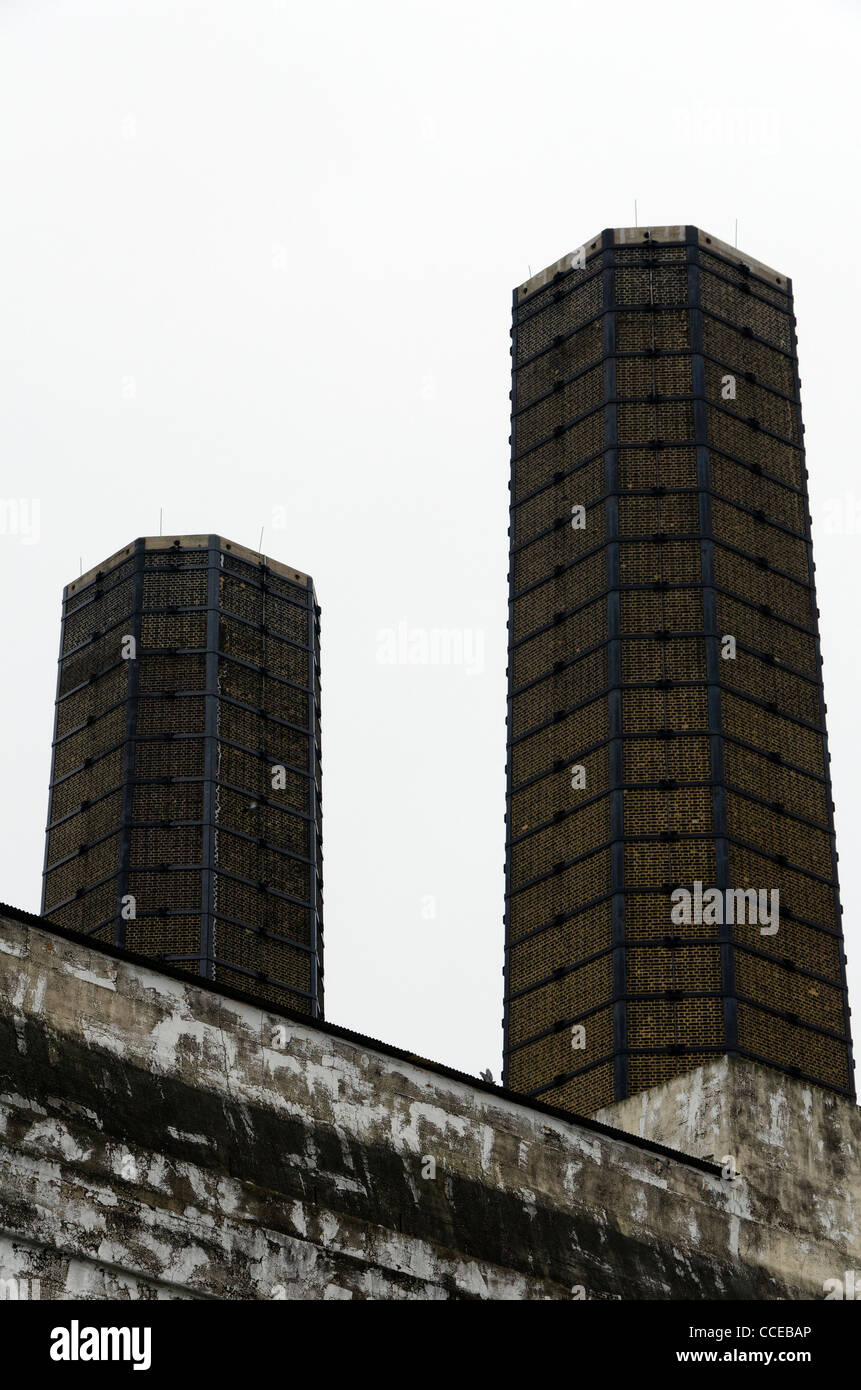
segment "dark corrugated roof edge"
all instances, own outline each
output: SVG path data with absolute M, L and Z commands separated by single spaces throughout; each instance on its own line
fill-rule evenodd
M 143 966 L 204 991 L 246 1004 L 273 1015 L 285 1018 L 333 1037 L 371 1048 L 388 1056 L 423 1068 L 435 1074 L 461 1082 L 523 1108 L 534 1111 L 631 1145 L 646 1152 L 698 1169 L 713 1176 L 722 1176 L 721 1165 L 699 1157 L 685 1154 L 637 1135 L 622 1131 L 586 1116 L 580 1116 L 522 1095 L 371 1037 L 323 1020 L 316 1020 L 298 1012 L 261 1001 L 250 994 L 185 973 L 159 961 L 98 941 L 82 933 L 58 926 L 46 918 L 0 902 L 0 916 L 38 927 L 53 935 L 87 947 L 100 954 L 132 965 Z

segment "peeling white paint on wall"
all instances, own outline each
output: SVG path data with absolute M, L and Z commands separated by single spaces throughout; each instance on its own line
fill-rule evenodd
M 85 983 L 91 984 L 97 987 L 116 991 L 116 970 L 110 970 L 105 974 L 101 975 L 87 968 L 77 966 L 69 962 L 64 962 L 61 967 L 64 972 Z

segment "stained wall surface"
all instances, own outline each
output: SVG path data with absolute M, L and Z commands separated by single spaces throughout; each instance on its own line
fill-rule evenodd
M 586 1119 L 581 1121 L 330 1025 L 266 1009 L 57 929 L 34 917 L 5 910 L 0 917 L 0 1275 L 4 1289 L 37 1290 L 40 1298 L 395 1299 L 776 1299 L 823 1296 L 823 1284 L 858 1247 L 854 1215 L 824 1222 L 815 1208 L 832 1200 L 833 1171 L 824 1161 L 805 1175 L 813 1202 L 779 1210 L 770 1185 L 745 1175 L 729 1181 L 701 1154 L 688 1157 Z M 857 1111 L 833 1096 L 830 1135 L 857 1142 Z M 803 1144 L 785 1155 L 788 1167 L 809 1158 Z

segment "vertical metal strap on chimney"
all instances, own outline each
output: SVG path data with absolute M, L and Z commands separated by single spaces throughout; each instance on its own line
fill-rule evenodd
M 313 583 L 310 577 L 307 582 L 308 626 L 308 750 L 310 834 L 310 873 L 309 878 L 311 943 L 310 964 L 310 983 L 312 1018 L 323 1017 L 322 982 L 320 971 L 320 959 L 322 924 L 319 919 L 318 906 L 320 884 L 318 870 L 318 817 L 320 810 L 317 785 L 318 759 L 317 721 L 320 713 L 317 695 L 317 672 L 319 649 L 319 623 L 316 611 Z
M 503 1008 L 502 1024 L 503 1032 L 503 1051 L 501 1075 L 502 1086 L 507 1086 L 509 1082 L 508 1040 L 509 1036 L 510 956 L 510 852 L 507 842 L 510 831 L 508 809 L 511 803 L 512 781 L 511 765 L 512 761 L 513 711 L 512 688 L 513 594 L 514 590 L 512 545 L 514 537 L 514 505 L 516 493 L 515 466 L 515 437 L 514 418 L 517 407 L 517 289 L 512 294 L 511 360 L 510 449 L 509 494 L 509 579 L 508 584 L 507 655 L 506 778 L 506 846 L 504 868 L 504 923 Z
M 712 813 L 715 851 L 715 885 L 722 892 L 729 887 L 729 851 L 721 704 L 721 635 L 718 630 L 708 437 L 702 309 L 699 261 L 698 230 L 689 226 L 686 231 L 694 426 L 696 457 L 701 561 L 701 576 L 706 658 L 707 702 L 710 754 Z M 735 1052 L 738 1046 L 738 1024 L 732 923 L 723 920 L 720 931 L 721 984 L 724 1042 L 727 1052 Z
M 135 542 L 131 590 L 131 619 L 127 635 L 134 638 L 134 658 L 129 660 L 125 710 L 125 731 L 121 757 L 121 795 L 119 857 L 114 944 L 120 947 L 126 946 L 126 920 L 122 913 L 124 897 L 129 894 L 131 832 L 134 812 L 135 764 L 143 604 L 144 598 L 145 540 L 139 539 Z
M 626 1099 L 628 1089 L 627 980 L 625 937 L 625 899 L 624 828 L 621 669 L 620 571 L 618 506 L 619 486 L 617 415 L 615 281 L 614 232 L 606 229 L 602 234 L 603 267 L 602 274 L 602 333 L 604 414 L 607 617 L 608 644 L 607 651 L 610 798 L 612 921 L 612 939 L 614 1094 L 616 1100 Z
M 216 844 L 217 823 L 216 812 L 218 764 L 219 676 L 220 568 L 220 545 L 218 536 L 208 536 L 207 570 L 205 682 L 204 753 L 204 771 L 202 821 L 201 913 L 200 974 L 206 978 L 215 979 L 215 874 L 217 865 Z
M 47 905 L 47 873 L 49 865 L 50 831 L 54 814 L 54 797 L 53 786 L 56 757 L 56 746 L 59 735 L 59 718 L 65 644 L 66 612 L 69 598 L 66 585 L 63 595 L 60 631 L 60 638 L 56 680 L 51 764 L 48 806 L 42 876 L 41 915 L 45 916 Z

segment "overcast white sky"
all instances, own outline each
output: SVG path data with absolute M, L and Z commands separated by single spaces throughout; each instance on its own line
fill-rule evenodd
M 509 4 L 483 0 L 296 4 L 291 0 L 103 0 L 89 3 L 0 0 L 0 500 L 8 501 L 0 540 L 1 900 L 38 912 L 62 585 L 139 535 L 166 532 L 217 532 L 263 551 L 313 574 L 322 608 L 327 1017 L 470 1072 L 501 1066 L 509 345 L 511 287 L 608 226 L 640 224 L 696 223 L 739 246 L 794 279 L 847 943 L 854 999 L 861 999 L 861 910 L 858 571 L 861 506 L 857 428 L 859 381 L 858 5 L 845 3 L 721 3 Z M 461 631 L 469 660 L 458 666 L 382 664 L 379 632 L 399 626 Z

